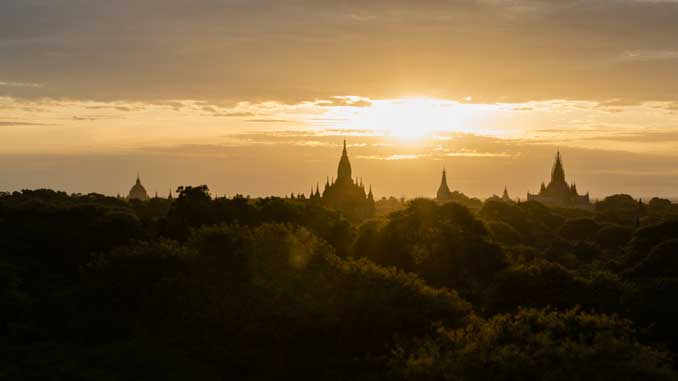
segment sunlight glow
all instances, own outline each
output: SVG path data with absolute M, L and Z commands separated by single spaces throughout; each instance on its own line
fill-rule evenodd
M 453 101 L 428 98 L 405 98 L 389 100 L 374 100 L 370 106 L 357 110 L 340 110 L 339 114 L 344 120 L 340 127 L 350 129 L 368 130 L 397 139 L 404 143 L 415 143 L 424 139 L 433 138 L 439 133 L 450 132 L 471 132 L 476 130 L 472 124 L 489 110 L 483 110 L 483 106 L 466 104 Z

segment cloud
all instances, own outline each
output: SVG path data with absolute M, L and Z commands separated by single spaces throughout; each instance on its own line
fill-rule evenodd
M 291 120 L 279 119 L 248 119 L 247 122 L 264 123 L 293 123 L 296 121 Z
M 91 105 L 85 105 L 83 106 L 85 109 L 96 110 L 106 109 L 127 112 L 135 111 L 139 111 L 143 110 L 146 106 L 141 104 L 123 104 L 116 102 L 111 102 L 111 103 Z
M 410 160 L 423 158 L 429 155 L 417 154 L 394 154 L 386 156 L 366 155 L 358 155 L 357 157 L 358 159 L 375 160 L 386 160 L 390 161 L 395 160 Z
M 616 169 L 611 170 L 596 170 L 592 172 L 602 174 L 614 175 L 629 176 L 652 177 L 678 177 L 678 170 L 653 170 L 649 169 L 645 170 L 632 170 Z
M 93 121 L 109 119 L 121 119 L 125 118 L 124 116 L 120 115 L 75 115 L 71 117 L 71 120 L 76 121 Z
M 51 125 L 53 124 L 45 123 L 26 122 L 16 121 L 4 121 L 0 120 L 0 127 L 15 126 L 44 126 Z
M 641 50 L 627 51 L 622 54 L 620 58 L 626 61 L 653 61 L 674 60 L 678 60 L 678 49 L 674 50 Z
M 587 139 L 594 140 L 618 141 L 621 142 L 641 142 L 646 144 L 653 143 L 659 143 L 678 142 L 678 131 L 638 131 L 640 132 L 614 133 L 603 135 L 590 137 Z
M 678 102 L 663 102 L 655 106 L 658 108 L 672 112 L 673 111 L 678 111 Z
M 179 111 L 183 109 L 183 108 L 187 106 L 185 102 L 181 101 L 173 100 L 167 100 L 165 101 L 157 101 L 151 102 L 152 104 L 161 106 L 165 106 L 170 108 L 175 111 Z
M 216 117 L 252 117 L 257 115 L 251 112 L 232 112 L 222 113 L 216 112 L 212 114 L 211 115 L 211 116 Z
M 678 91 L 677 63 L 678 7 L 677 2 L 603 1 L 564 1 L 424 0 L 415 3 L 403 0 L 349 1 L 317 0 L 276 1 L 272 0 L 234 1 L 192 0 L 189 11 L 184 0 L 110 1 L 52 0 L 7 0 L 0 2 L 0 70 L 6 78 L 30 78 L 29 84 L 50 84 L 42 87 L 0 86 L 0 95 L 40 98 L 143 101 L 149 103 L 191 98 L 212 103 L 248 100 L 253 102 L 276 101 L 287 104 L 319 100 L 329 105 L 368 106 L 368 102 L 332 98 L 346 93 L 367 99 L 384 99 L 413 94 L 459 100 L 471 95 L 473 102 L 521 102 L 531 100 L 566 99 L 600 100 L 619 98 L 637 101 L 673 99 Z M 6 80 L 5 84 L 24 83 Z
M 478 158 L 485 157 L 509 157 L 516 156 L 511 154 L 500 152 L 495 153 L 489 152 L 473 152 L 463 151 L 461 152 L 448 152 L 442 155 L 448 157 L 474 157 Z
M 0 87 L 8 87 L 29 88 L 39 88 L 43 86 L 40 84 L 35 83 L 17 82 L 11 82 L 13 81 L 8 82 L 4 81 L 0 81 Z
M 372 102 L 368 99 L 358 97 L 344 96 L 336 96 L 331 98 L 328 100 L 320 100 L 315 102 L 315 105 L 323 107 L 336 107 L 340 106 L 347 107 L 367 107 L 372 106 Z

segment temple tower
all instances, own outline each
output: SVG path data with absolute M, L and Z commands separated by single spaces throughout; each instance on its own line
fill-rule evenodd
M 447 170 L 443 169 L 442 174 L 441 183 L 437 192 L 437 197 L 436 195 L 437 200 L 441 200 L 442 201 L 451 199 L 452 195 L 452 194 L 448 186 L 446 176 L 446 171 Z
M 353 183 L 351 165 L 348 157 L 346 145 L 346 140 L 344 140 L 343 145 L 343 149 L 341 158 L 338 166 L 337 177 L 337 182 L 348 182 Z

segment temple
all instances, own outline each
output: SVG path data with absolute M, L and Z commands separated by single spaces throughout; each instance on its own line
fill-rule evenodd
M 542 182 L 539 194 L 530 194 L 528 191 L 527 198 L 528 201 L 536 201 L 546 205 L 564 207 L 589 208 L 591 205 L 588 192 L 586 195 L 579 195 L 575 184 L 569 185 L 565 180 L 565 174 L 560 153 L 558 150 L 551 173 L 551 179 L 547 187 Z
M 513 201 L 510 197 L 506 185 L 503 192 L 503 193 L 501 197 L 501 200 L 505 202 L 513 202 Z
M 447 183 L 446 172 L 443 168 L 441 183 L 437 192 L 436 199 L 439 201 L 448 201 L 452 199 L 452 193 L 449 188 Z
M 343 151 L 339 163 L 337 171 L 337 179 L 330 182 L 329 177 L 326 181 L 324 189 L 321 196 L 317 183 L 314 191 L 312 187 L 310 199 L 318 201 L 323 205 L 329 208 L 342 211 L 350 220 L 361 220 L 373 216 L 375 209 L 375 200 L 370 186 L 367 194 L 362 179 L 353 179 L 352 174 L 352 170 L 346 147 L 346 142 L 344 139 Z
M 136 200 L 145 201 L 149 199 L 149 197 L 146 190 L 141 183 L 139 175 L 137 175 L 136 183 L 131 188 L 127 197 L 128 200 Z

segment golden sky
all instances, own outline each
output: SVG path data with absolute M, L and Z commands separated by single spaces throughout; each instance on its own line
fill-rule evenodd
M 678 196 L 678 5 L 676 1 L 423 0 L 419 1 L 241 0 L 158 1 L 8 0 L 0 2 L 0 190 L 48 187 L 80 192 L 125 193 L 139 170 L 149 191 L 165 194 L 169 188 L 184 184 L 208 183 L 215 193 L 262 195 L 307 192 L 311 185 L 335 174 L 342 139 L 347 138 L 355 174 L 374 186 L 375 195 L 433 195 L 443 166 L 448 168 L 450 186 L 471 195 L 488 196 L 508 186 L 513 196 L 522 197 L 546 179 L 556 148 L 564 153 L 567 178 L 594 196 L 625 192 L 640 196 Z

